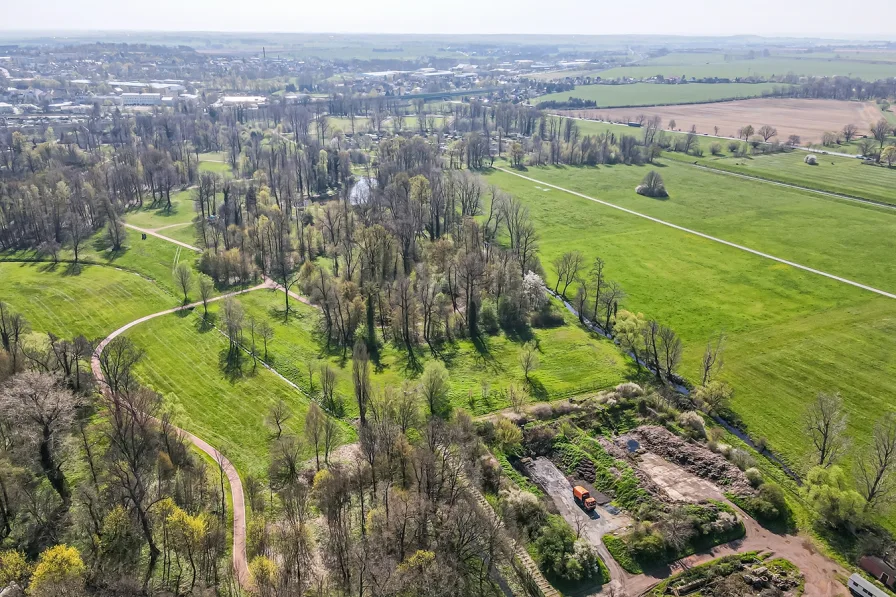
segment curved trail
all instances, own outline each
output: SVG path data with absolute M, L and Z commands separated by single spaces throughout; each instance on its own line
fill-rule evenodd
M 662 225 L 761 257 L 846 284 L 892 299 L 896 299 L 896 294 L 889 292 L 820 270 L 778 257 L 729 241 L 700 232 L 599 199 L 518 173 L 505 168 L 496 168 L 496 170 L 585 199 Z
M 238 472 L 232 463 L 217 450 L 204 440 L 185 430 L 175 428 L 195 446 L 214 460 L 220 462 L 230 485 L 233 515 L 233 534 L 232 557 L 234 573 L 239 584 L 243 589 L 248 590 L 251 586 L 246 547 L 247 524 L 243 487 Z M 122 326 L 111 333 L 99 343 L 91 358 L 91 370 L 100 387 L 104 387 L 104 378 L 100 362 L 100 356 L 105 347 L 115 338 L 135 326 L 158 317 L 202 306 L 202 300 L 141 317 Z M 266 289 L 285 291 L 292 298 L 306 304 L 311 304 L 307 299 L 292 291 L 286 291 L 283 286 L 266 276 L 263 283 L 249 288 L 220 295 L 209 299 L 209 303 L 257 290 Z M 163 235 L 152 229 L 145 229 L 125 223 L 128 228 L 162 239 L 195 252 L 202 252 L 199 248 Z M 269 368 L 276 375 L 294 387 L 297 387 L 273 369 Z
M 230 485 L 232 499 L 233 521 L 233 538 L 232 555 L 234 572 L 240 586 L 247 590 L 250 585 L 246 548 L 246 522 L 245 501 L 242 484 L 238 472 L 231 462 L 213 447 L 200 438 L 178 427 L 177 431 L 214 460 L 221 463 Z M 104 378 L 100 362 L 100 355 L 109 342 L 134 326 L 154 318 L 193 308 L 202 305 L 200 301 L 141 317 L 115 330 L 100 342 L 91 358 L 91 370 L 100 387 L 104 387 Z M 272 288 L 270 284 L 265 283 L 251 288 L 233 292 L 209 299 L 209 302 L 221 300 L 233 296 L 265 288 Z

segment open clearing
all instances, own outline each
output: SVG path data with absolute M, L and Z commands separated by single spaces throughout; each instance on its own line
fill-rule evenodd
M 708 102 L 722 100 L 760 97 L 765 93 L 770 93 L 775 89 L 780 89 L 783 85 L 773 84 L 726 83 L 714 84 L 691 84 L 677 85 L 639 83 L 624 85 L 588 85 L 578 86 L 573 90 L 545 95 L 537 98 L 534 103 L 538 104 L 548 101 L 565 101 L 570 97 L 596 101 L 599 107 L 636 106 L 646 106 Z
M 77 274 L 67 262 L 55 265 L 48 263 L 0 263 L 0 300 L 9 303 L 14 310 L 23 314 L 35 332 L 49 332 L 68 338 L 81 334 L 91 340 L 104 337 L 107 333 L 140 316 L 174 306 L 177 301 L 152 282 L 132 272 L 98 265 L 81 266 Z
M 267 467 L 271 432 L 263 422 L 271 406 L 282 399 L 294 414 L 285 425 L 291 433 L 301 434 L 308 401 L 302 394 L 259 365 L 253 373 L 252 360 L 246 355 L 243 361 L 244 376 L 231 376 L 222 371 L 222 360 L 227 350 L 227 340 L 214 327 L 203 325 L 200 308 L 197 313 L 186 311 L 159 317 L 135 326 L 125 334 L 146 352 L 137 370 L 141 381 L 163 395 L 165 409 L 172 413 L 174 423 L 204 439 L 226 454 L 242 474 L 263 474 Z M 346 428 L 343 432 L 343 440 L 351 438 L 351 432 Z M 216 312 L 220 305 L 210 305 L 210 312 Z
M 735 137 L 739 129 L 749 124 L 756 129 L 766 124 L 778 128 L 778 139 L 785 140 L 790 134 L 800 135 L 802 143 L 820 142 L 823 132 L 840 130 L 845 125 L 851 123 L 857 125 L 863 134 L 867 134 L 868 125 L 882 118 L 880 110 L 873 102 L 863 102 L 786 98 L 763 98 L 720 103 L 657 107 L 636 111 L 632 108 L 582 110 L 568 111 L 571 116 L 619 121 L 628 121 L 643 113 L 649 117 L 660 115 L 664 128 L 670 120 L 675 120 L 677 129 L 687 131 L 695 124 L 698 133 L 714 134 L 714 127 L 719 127 L 719 135 Z
M 563 309 L 564 324 L 553 328 L 532 330 L 533 339 L 539 347 L 540 367 L 530 375 L 529 391 L 540 401 L 605 389 L 619 384 L 635 372 L 630 360 L 614 345 L 585 331 L 569 313 Z M 351 358 L 343 359 L 339 349 L 327 354 L 318 336 L 318 311 L 314 308 L 290 299 L 291 311 L 289 323 L 284 320 L 284 299 L 281 293 L 255 292 L 238 297 L 248 316 L 267 319 L 276 332 L 269 346 L 269 363 L 283 375 L 304 389 L 308 389 L 307 363 L 323 359 L 337 372 L 336 392 L 343 397 L 347 413 L 356 414 L 351 373 Z M 450 374 L 450 398 L 453 405 L 481 415 L 508 406 L 506 388 L 513 382 L 521 388 L 526 386 L 518 358 L 522 344 L 520 339 L 511 339 L 502 333 L 494 336 L 483 335 L 481 341 L 458 340 L 440 348 L 440 355 Z M 374 389 L 380 391 L 387 387 L 398 388 L 405 379 L 416 379 L 426 362 L 432 358 L 425 346 L 417 351 L 418 368 L 410 368 L 406 352 L 390 344 L 381 348 L 371 378 Z M 489 396 L 484 399 L 481 394 L 483 381 L 490 386 Z M 315 370 L 314 387 L 320 388 L 319 375 Z M 470 406 L 471 395 L 476 403 Z
M 683 374 L 696 377 L 705 343 L 721 331 L 728 335 L 723 375 L 735 388 L 734 406 L 752 435 L 768 437 L 772 448 L 783 453 L 789 463 L 797 466 L 809 445 L 800 432 L 803 409 L 818 391 L 841 391 L 850 414 L 850 431 L 858 436 L 870 428 L 877 414 L 892 408 L 896 387 L 896 304 L 893 300 L 633 216 L 570 194 L 497 171 L 488 178 L 528 206 L 540 235 L 540 255 L 551 282 L 555 277 L 552 260 L 568 250 L 580 250 L 589 260 L 598 255 L 606 259 L 608 278 L 618 280 L 628 293 L 624 306 L 673 327 L 684 340 Z M 670 164 L 661 170 L 673 197 L 667 202 L 637 197 L 632 190 L 648 169 L 638 167 L 531 169 L 526 175 L 621 204 L 623 196 L 655 216 L 802 263 L 811 258 L 816 265 L 841 264 L 854 251 L 853 262 L 865 261 L 860 278 L 881 275 L 892 291 L 896 285 L 886 267 L 876 268 L 863 248 L 845 252 L 841 249 L 870 235 L 861 225 L 840 239 L 816 235 L 823 219 L 831 218 L 826 227 L 851 225 L 847 207 L 862 219 L 866 213 L 883 222 L 892 218 L 874 210 L 801 195 L 763 183 L 704 173 L 714 179 L 701 178 L 682 165 Z M 824 214 L 828 206 L 838 206 L 837 216 Z M 669 182 L 681 175 L 680 185 Z M 872 240 L 883 240 L 889 232 Z

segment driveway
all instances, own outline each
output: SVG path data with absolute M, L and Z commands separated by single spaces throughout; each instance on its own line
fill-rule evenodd
M 573 529 L 592 544 L 610 571 L 611 580 L 599 594 L 609 594 L 610 586 L 615 587 L 617 591 L 624 586 L 624 580 L 628 575 L 614 560 L 604 545 L 601 539 L 603 535 L 631 524 L 632 520 L 622 513 L 613 515 L 599 505 L 592 515 L 585 512 L 576 502 L 572 493 L 572 485 L 558 468 L 548 458 L 541 457 L 533 459 L 526 469 L 533 480 L 551 497 L 559 512 Z

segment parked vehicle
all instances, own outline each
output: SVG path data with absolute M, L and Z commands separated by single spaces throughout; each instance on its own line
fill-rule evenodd
M 596 507 L 596 500 L 590 496 L 590 492 L 581 486 L 575 486 L 573 489 L 573 494 L 575 499 L 586 512 L 594 511 Z
M 880 589 L 857 573 L 854 573 L 848 580 L 847 586 L 851 593 L 852 594 L 859 597 L 887 597 L 887 593 Z

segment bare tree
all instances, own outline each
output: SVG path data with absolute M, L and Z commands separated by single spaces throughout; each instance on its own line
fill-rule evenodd
M 293 417 L 291 410 L 282 399 L 270 407 L 266 422 L 271 426 L 276 428 L 276 439 L 280 439 L 283 434 L 285 423 Z
M 770 125 L 764 125 L 755 132 L 762 137 L 764 141 L 768 142 L 770 138 L 775 136 L 779 133 L 776 128 Z
M 712 379 L 722 368 L 724 363 L 723 358 L 723 354 L 725 343 L 725 337 L 724 333 L 720 333 L 715 339 L 708 342 L 703 355 L 701 363 L 702 367 L 702 378 L 701 385 L 706 386 Z
M 188 301 L 188 294 L 192 287 L 193 281 L 191 268 L 185 263 L 179 263 L 175 268 L 174 273 L 174 277 L 184 296 L 183 301 L 185 305 Z
M 842 128 L 842 133 L 844 140 L 848 143 L 855 137 L 858 132 L 858 127 L 853 124 L 847 124 Z
M 369 358 L 366 345 L 360 338 L 355 344 L 352 357 L 352 375 L 356 401 L 358 406 L 359 416 L 361 427 L 367 426 L 367 408 L 371 397 L 370 376 L 370 369 Z
M 264 360 L 268 362 L 268 346 L 274 335 L 274 330 L 267 320 L 262 320 L 258 325 L 256 331 L 258 335 L 262 340 L 264 353 Z
M 834 462 L 845 449 L 846 445 L 845 431 L 847 422 L 847 418 L 843 410 L 842 400 L 839 394 L 819 393 L 816 398 L 808 407 L 804 417 L 804 427 L 814 446 L 817 455 L 816 464 L 821 466 L 828 467 Z
M 306 441 L 314 447 L 315 457 L 316 469 L 320 471 L 320 455 L 324 433 L 324 420 L 326 416 L 316 402 L 312 401 L 306 414 L 304 430 Z
M 202 301 L 204 310 L 204 317 L 208 317 L 208 303 L 214 292 L 214 282 L 210 277 L 204 274 L 200 274 L 199 277 L 198 282 L 200 297 Z
M 528 396 L 527 393 L 519 388 L 514 384 L 510 384 L 507 389 L 507 397 L 513 411 L 519 413 L 528 400 Z
M 896 486 L 893 477 L 893 470 L 896 465 L 896 415 L 892 413 L 887 413 L 876 422 L 872 436 L 872 441 L 858 457 L 855 468 L 859 492 L 865 497 L 868 507 L 872 507 L 890 500 L 893 496 L 893 491 Z
M 889 137 L 890 129 L 890 125 L 886 119 L 882 118 L 878 122 L 871 126 L 870 130 L 874 139 L 879 142 L 879 147 L 878 154 L 882 153 L 883 147 Z M 878 155 L 878 163 L 880 160 L 880 155 Z
M 554 291 L 557 294 L 560 284 L 563 284 L 563 290 L 559 293 L 565 297 L 566 291 L 571 283 L 577 278 L 579 270 L 583 262 L 583 255 L 578 251 L 569 251 L 554 260 L 554 266 L 557 273 L 557 280 Z

